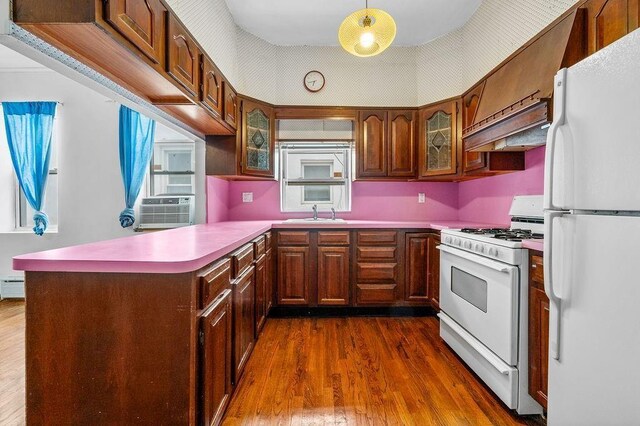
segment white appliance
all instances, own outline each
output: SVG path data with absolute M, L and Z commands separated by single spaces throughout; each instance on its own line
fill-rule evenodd
M 450 347 L 457 353 L 509 408 L 516 410 L 520 414 L 542 414 L 542 407 L 528 394 L 528 252 L 522 246 L 523 239 L 542 239 L 543 224 L 542 196 L 523 196 L 514 198 L 510 212 L 512 219 L 511 228 L 446 230 L 442 231 L 440 251 L 440 334 Z
M 140 222 L 137 229 L 163 229 L 194 225 L 194 213 L 195 209 L 193 196 L 159 196 L 153 197 L 143 198 L 140 207 Z
M 568 425 L 640 425 L 640 277 L 638 270 L 640 251 L 637 246 L 640 234 L 640 30 L 636 30 L 581 62 L 558 73 L 555 80 L 554 119 L 548 135 L 545 170 L 545 240 L 544 261 L 545 289 L 550 301 L 550 351 L 548 395 L 548 422 L 549 426 Z

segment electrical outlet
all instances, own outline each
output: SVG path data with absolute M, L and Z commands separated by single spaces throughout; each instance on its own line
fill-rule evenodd
M 418 196 L 418 203 L 424 203 L 426 202 L 426 198 L 425 193 L 419 193 Z
M 252 203 L 253 201 L 253 193 L 251 192 L 243 192 L 242 195 L 242 199 L 243 203 Z

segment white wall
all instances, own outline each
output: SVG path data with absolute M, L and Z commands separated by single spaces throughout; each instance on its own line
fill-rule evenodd
M 122 229 L 117 218 L 124 207 L 124 192 L 120 172 L 118 146 L 118 116 L 119 104 L 96 92 L 53 71 L 21 72 L 0 72 L 0 101 L 49 100 L 61 101 L 64 105 L 59 106 L 57 143 L 59 176 L 59 224 L 57 233 L 47 233 L 40 238 L 31 232 L 0 232 L 0 276 L 17 275 L 22 273 L 12 270 L 11 259 L 15 255 L 65 246 L 132 235 L 132 229 Z M 13 198 L 6 198 L 7 192 L 6 187 L 0 194 L 0 221 L 15 223 L 12 211 L 14 204 Z M 198 194 L 204 194 L 203 147 L 197 142 L 196 153 L 200 152 L 196 165 Z M 0 182 L 7 178 L 13 180 L 11 164 L 6 151 L 0 151 Z M 202 195 L 198 214 L 200 222 L 204 220 L 204 195 Z

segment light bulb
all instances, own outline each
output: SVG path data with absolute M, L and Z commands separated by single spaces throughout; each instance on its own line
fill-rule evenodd
M 369 32 L 363 32 L 360 37 L 360 45 L 365 48 L 369 48 L 370 47 L 374 44 L 375 38 L 373 33 Z

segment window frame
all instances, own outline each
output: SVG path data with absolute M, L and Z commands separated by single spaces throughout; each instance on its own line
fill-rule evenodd
M 351 212 L 352 192 L 352 186 L 353 178 L 352 174 L 353 166 L 353 154 L 354 148 L 352 143 L 338 142 L 328 140 L 321 142 L 293 142 L 279 143 L 277 147 L 278 157 L 277 174 L 280 185 L 280 211 L 283 213 L 298 213 L 309 212 L 309 209 L 292 209 L 286 208 L 286 187 L 291 186 L 319 185 L 338 186 L 345 186 L 344 208 L 336 208 L 336 212 Z M 299 154 L 317 154 L 318 150 L 322 150 L 326 153 L 338 153 L 344 156 L 344 169 L 343 176 L 339 178 L 331 177 L 328 179 L 288 179 L 286 175 L 288 157 L 288 153 L 294 151 Z M 335 201 L 331 190 L 331 202 L 320 202 L 316 201 L 304 202 L 304 189 L 301 204 L 311 206 L 315 204 L 321 206 L 333 205 Z M 301 160 L 301 163 L 314 165 L 312 164 L 325 163 L 328 160 L 317 160 L 312 157 L 308 159 Z M 332 163 L 331 174 L 333 174 L 333 161 Z
M 327 160 L 301 160 L 301 166 L 303 179 L 307 180 L 311 180 L 313 178 L 305 178 L 305 170 L 307 166 L 325 166 L 325 165 L 329 167 L 329 180 L 333 174 L 333 161 Z M 307 188 L 312 185 L 303 186 L 303 188 L 301 195 L 301 204 L 311 206 L 315 204 L 333 204 L 334 200 L 333 193 L 331 190 L 331 185 L 325 185 L 329 190 L 329 200 L 315 201 L 306 199 L 306 192 Z M 313 185 L 316 186 L 325 186 L 323 185 Z
M 149 186 L 149 196 L 154 197 L 187 196 L 195 196 L 196 188 L 195 175 L 196 149 L 195 142 L 185 141 L 176 141 L 165 140 L 161 141 L 156 141 L 154 145 L 163 144 L 179 144 L 191 146 L 190 147 L 192 163 L 194 164 L 193 170 L 189 171 L 158 171 L 154 170 L 155 160 L 155 145 L 149 164 L 149 172 L 148 176 Z M 155 176 L 166 176 L 168 181 L 169 176 L 192 176 L 192 181 L 191 185 L 193 192 L 189 193 L 174 193 L 156 194 Z M 166 150 L 163 150 L 162 153 L 168 161 L 167 155 L 172 152 L 181 152 L 186 151 L 185 147 L 173 147 Z M 169 182 L 164 187 L 170 187 Z

